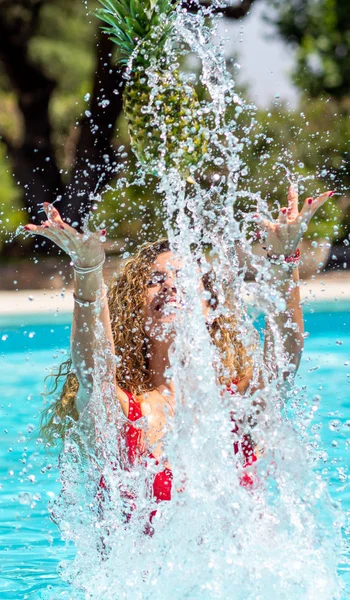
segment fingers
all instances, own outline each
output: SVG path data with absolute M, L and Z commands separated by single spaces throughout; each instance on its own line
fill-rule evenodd
M 52 241 L 56 241 L 57 239 L 57 234 L 54 229 L 50 226 L 48 221 L 46 221 L 40 226 L 32 224 L 28 224 L 23 227 L 23 229 L 31 234 L 40 235 L 52 240 Z
M 77 239 L 80 235 L 75 228 L 70 225 L 63 220 L 59 212 L 52 204 L 48 203 L 43 203 L 44 210 L 48 217 L 48 222 L 50 226 L 52 225 L 62 230 L 66 233 L 69 238 L 73 239 Z
M 300 216 L 302 219 L 307 218 L 311 218 L 311 217 L 313 213 L 313 206 L 314 200 L 311 196 L 304 201 L 304 203 L 302 209 L 301 208 Z
M 297 188 L 293 185 L 295 184 L 291 184 L 288 191 L 288 206 L 287 213 L 288 217 L 292 219 L 296 217 L 298 214 L 298 193 Z
M 317 207 L 316 210 L 322 206 L 326 201 L 334 195 L 334 191 L 332 190 L 333 191 L 328 191 L 319 196 L 314 202 L 314 205 Z
M 100 239 L 106 237 L 107 231 L 106 229 L 101 229 L 103 230 L 96 230 L 94 233 L 95 236 Z
M 63 221 L 61 217 L 59 212 L 52 204 L 45 202 L 43 205 L 44 210 L 48 218 L 48 220 L 56 224 L 61 223 L 63 224 Z
M 46 202 L 43 204 L 44 210 L 45 212 L 48 218 L 48 219 L 45 223 L 49 224 L 46 226 L 51 226 L 51 224 L 58 227 L 63 230 L 64 229 L 65 229 L 70 226 L 63 221 L 59 212 L 52 204 Z
M 280 224 L 284 225 L 287 224 L 287 208 L 283 207 L 280 212 L 279 219 Z
M 328 199 L 334 195 L 334 191 L 327 191 L 315 199 L 311 198 L 307 198 L 304 203 L 303 207 L 300 213 L 301 218 L 308 222 L 313 216 L 316 212 Z
M 254 219 L 257 224 L 267 231 L 272 229 L 273 227 L 273 223 L 267 219 L 263 217 L 262 216 L 260 213 L 255 213 L 253 216 Z

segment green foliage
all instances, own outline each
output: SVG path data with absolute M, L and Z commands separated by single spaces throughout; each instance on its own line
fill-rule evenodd
M 250 189 L 268 199 L 269 203 L 277 208 L 286 205 L 286 194 L 288 183 L 288 178 L 299 181 L 300 200 L 310 197 L 315 197 L 329 189 L 335 190 L 338 194 L 319 211 L 309 226 L 307 237 L 328 237 L 333 240 L 350 232 L 350 216 L 349 209 L 343 210 L 343 201 L 342 196 L 347 194 L 350 182 L 350 160 L 348 152 L 348 141 L 350 132 L 349 107 L 344 104 L 342 108 L 334 101 L 315 100 L 306 102 L 299 110 L 289 111 L 283 107 L 277 106 L 270 110 L 259 110 L 256 116 L 256 121 L 246 139 L 243 157 L 247 162 L 249 175 L 242 183 L 243 187 L 249 184 Z
M 325 93 L 339 99 L 349 95 L 350 85 L 350 19 L 349 0 L 269 0 L 269 5 L 275 9 L 275 16 L 269 18 L 277 27 L 280 34 L 287 42 L 295 46 L 297 50 L 297 64 L 294 75 L 294 81 L 302 90 L 315 97 Z
M 54 138 L 58 151 L 58 157 L 62 163 L 62 167 L 68 166 L 71 162 L 69 137 L 75 138 L 74 125 L 85 109 L 84 95 L 91 92 L 93 74 L 96 67 L 95 47 L 96 41 L 96 29 L 95 20 L 87 14 L 82 1 L 56 0 L 47 4 L 42 8 L 39 28 L 36 36 L 31 40 L 30 53 L 33 60 L 42 67 L 46 74 L 56 81 L 57 85 L 51 106 L 51 114 L 54 132 Z M 96 6 L 96 2 L 90 2 L 91 9 Z
M 29 47 L 29 54 L 33 61 L 42 66 L 44 72 L 58 82 L 50 107 L 54 141 L 57 149 L 57 157 L 61 168 L 71 168 L 73 157 L 71 150 L 78 133 L 75 124 L 87 106 L 84 101 L 85 93 L 91 92 L 92 78 L 95 67 L 95 42 L 96 24 L 94 19 L 88 17 L 83 3 L 79 0 L 57 0 L 44 4 L 41 10 L 37 34 L 32 38 Z M 17 186 L 11 175 L 11 160 L 6 155 L 5 146 L 0 140 L 0 209 L 3 213 L 0 232 L 13 233 L 20 223 L 25 223 L 29 217 L 21 210 L 21 191 Z M 23 136 L 22 117 L 17 105 L 17 97 L 0 62 L 0 132 L 14 145 L 20 144 Z M 92 1 L 88 3 L 93 9 L 97 2 Z
M 50 109 L 59 162 L 63 168 L 72 163 L 70 138 L 75 138 L 76 134 L 74 125 L 85 109 L 84 98 L 85 94 L 91 92 L 93 72 L 96 66 L 95 46 L 96 42 L 96 20 L 87 13 L 82 0 L 56 0 L 44 4 L 40 11 L 40 16 L 37 34 L 31 38 L 29 46 L 29 54 L 34 63 L 38 64 L 48 76 L 57 82 Z M 0 131 L 5 133 L 13 142 L 21 138 L 22 132 L 21 117 L 17 108 L 17 99 L 9 84 L 7 77 L 1 69 L 0 62 Z M 97 1 L 91 0 L 88 5 L 92 10 L 97 6 Z
M 259 110 L 251 125 L 251 115 L 244 111 L 237 120 L 238 130 L 244 146 L 242 157 L 247 166 L 247 175 L 240 178 L 240 190 L 250 190 L 267 199 L 270 206 L 276 210 L 287 204 L 288 173 L 299 180 L 300 204 L 309 196 L 315 197 L 329 189 L 335 189 L 337 193 L 317 214 L 311 223 L 305 237 L 314 239 L 327 237 L 331 240 L 340 240 L 350 233 L 350 210 L 343 207 L 350 181 L 350 167 L 347 149 L 350 123 L 346 106 L 341 110 L 338 103 L 318 100 L 306 102 L 301 111 L 289 111 L 282 106 L 275 106 L 269 110 Z M 149 177 L 141 186 L 125 184 L 122 192 L 110 190 L 105 193 L 95 217 L 97 223 L 102 219 L 113 220 L 115 224 L 108 232 L 109 238 L 128 238 L 132 241 L 154 240 L 164 234 L 164 215 L 161 198 L 155 192 L 155 178 Z M 238 205 L 242 211 L 255 210 L 255 200 L 249 207 L 245 196 Z M 135 168 L 133 154 L 129 151 L 128 163 L 133 172 Z
M 289 2 L 272 0 L 279 12 L 278 22 L 282 36 L 298 45 L 305 56 L 311 56 L 315 46 L 322 61 L 330 59 L 329 71 L 334 74 L 340 69 L 340 83 L 332 86 L 326 82 L 326 70 L 314 78 L 308 66 L 305 72 L 309 81 L 300 85 L 314 94 L 325 91 L 337 97 L 345 96 L 341 101 L 305 100 L 300 110 L 290 113 L 282 107 L 259 111 L 251 133 L 241 133 L 246 139 L 243 157 L 248 163 L 250 175 L 242 179 L 242 187 L 258 191 L 273 204 L 286 203 L 286 176 L 283 164 L 292 172 L 305 177 L 318 175 L 317 179 L 302 181 L 301 197 L 311 196 L 326 189 L 335 189 L 344 196 L 349 187 L 350 168 L 348 151 L 350 103 L 346 96 L 350 87 L 349 73 L 350 63 L 336 58 L 337 43 L 349 49 L 349 17 L 348 2 L 304 1 L 293 0 Z M 74 157 L 71 149 L 77 136 L 76 123 L 87 107 L 83 97 L 92 90 L 92 77 L 95 67 L 96 20 L 92 13 L 87 15 L 84 3 L 79 0 L 53 0 L 46 3 L 41 10 L 39 30 L 30 45 L 30 54 L 58 84 L 50 108 L 58 157 L 61 168 L 70 168 Z M 163 216 L 160 198 L 155 195 L 154 180 L 150 176 L 142 187 L 131 186 L 125 187 L 123 193 L 110 191 L 104 194 L 96 218 L 115 219 L 115 228 L 108 231 L 109 237 L 121 238 L 126 236 L 134 240 L 153 239 L 163 234 Z M 0 205 L 3 223 L 9 232 L 14 231 L 19 223 L 27 218 L 20 209 L 20 191 L 11 175 L 11 163 L 6 157 L 5 146 L 0 143 Z M 15 95 L 4 72 L 0 69 L 0 130 L 15 143 L 22 137 L 22 126 Z M 341 201 L 336 196 L 317 217 L 309 231 L 309 235 L 329 236 L 334 239 L 334 225 L 337 220 L 344 219 L 339 236 L 350 232 L 350 211 L 340 213 Z M 118 144 L 125 144 L 132 166 L 134 160 L 130 152 L 130 142 L 124 117 L 118 124 Z M 89 10 L 93 11 L 98 5 L 97 1 L 89 0 Z M 243 113 L 238 121 L 248 126 L 248 117 Z M 326 49 L 325 38 L 332 40 L 330 49 Z M 299 83 L 304 69 L 299 65 Z M 330 9 L 332 5 L 336 10 L 336 18 Z M 147 2 L 142 2 L 143 11 Z M 326 16 L 326 3 L 329 10 Z
M 23 218 L 23 215 L 21 211 L 20 198 L 21 195 L 19 187 L 15 185 L 15 183 L 11 174 L 11 166 L 7 157 L 6 156 L 6 150 L 4 145 L 0 142 L 0 231 L 5 230 L 9 233 L 14 233 Z M 4 239 L 0 239 L 0 252 L 4 242 Z
M 128 154 L 126 160 L 129 169 L 124 173 L 125 177 L 121 182 L 114 181 L 103 193 L 91 221 L 91 227 L 104 225 L 108 226 L 108 240 L 126 240 L 125 247 L 129 248 L 144 241 L 153 241 L 165 235 L 165 219 L 163 199 L 156 191 L 157 179 L 149 174 L 138 186 L 134 182 L 137 171 L 135 156 L 131 149 L 122 147 L 124 152 Z M 124 118 L 121 119 L 120 128 L 124 133 L 126 140 L 128 135 Z

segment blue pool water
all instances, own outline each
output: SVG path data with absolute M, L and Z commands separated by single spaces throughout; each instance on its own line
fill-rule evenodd
M 60 579 L 57 570 L 60 561 L 73 555 L 74 549 L 66 547 L 60 540 L 57 528 L 48 517 L 47 504 L 59 491 L 56 453 L 48 454 L 37 440 L 44 377 L 50 372 L 50 367 L 64 361 L 69 343 L 69 321 L 63 317 L 59 323 L 53 319 L 48 323 L 38 317 L 18 317 L 11 323 L 0 322 L 1 379 L 0 520 L 0 597 L 5 600 L 31 598 L 79 598 Z M 342 504 L 344 512 L 350 511 L 349 465 L 350 431 L 350 304 L 333 303 L 332 305 L 318 304 L 305 315 L 306 329 L 311 334 L 307 340 L 303 362 L 297 377 L 297 386 L 306 386 L 305 394 L 311 399 L 316 395 L 321 397 L 319 410 L 315 412 L 314 424 L 321 438 L 321 444 L 328 457 L 324 464 L 324 477 L 328 479 L 333 498 Z M 349 581 L 349 568 L 345 558 L 338 570 L 345 581 Z M 344 593 L 344 600 L 350 597 L 349 587 Z

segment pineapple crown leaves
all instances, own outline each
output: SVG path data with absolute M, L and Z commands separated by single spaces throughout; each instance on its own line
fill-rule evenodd
M 143 41 L 151 40 L 154 53 L 159 52 L 170 33 L 173 26 L 173 22 L 179 0 L 174 1 L 170 0 L 98 0 L 103 7 L 95 10 L 95 15 L 106 24 L 102 29 L 116 45 L 119 50 L 119 63 L 126 64 L 137 46 Z

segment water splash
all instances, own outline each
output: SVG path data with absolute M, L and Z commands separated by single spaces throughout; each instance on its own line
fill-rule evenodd
M 86 432 L 73 430 L 61 458 L 63 491 L 51 510 L 65 540 L 74 542 L 78 552 L 74 561 L 60 565 L 62 577 L 86 598 L 141 599 L 223 598 L 273 600 L 329 600 L 342 597 L 336 570 L 339 555 L 339 515 L 329 499 L 326 484 L 314 469 L 316 458 L 297 430 L 305 421 L 305 411 L 290 416 L 285 406 L 296 390 L 291 382 L 285 383 L 283 374 L 286 368 L 281 335 L 275 318 L 285 305 L 280 293 L 273 287 L 265 259 L 253 253 L 251 232 L 252 220 L 248 209 L 243 220 L 236 208 L 237 200 L 245 196 L 269 217 L 270 209 L 260 196 L 242 188 L 244 142 L 237 134 L 237 122 L 227 116 L 228 107 L 239 106 L 236 116 L 251 109 L 236 95 L 234 83 L 226 68 L 221 47 L 212 44 L 212 30 L 205 24 L 203 14 L 191 15 L 179 10 L 176 31 L 182 41 L 202 62 L 201 81 L 208 95 L 201 108 L 208 117 L 209 150 L 189 186 L 175 169 L 165 169 L 164 155 L 160 154 L 158 191 L 163 195 L 166 227 L 172 251 L 184 262 L 176 282 L 183 309 L 176 312 L 176 338 L 172 348 L 170 374 L 176 385 L 176 415 L 162 442 L 174 474 L 172 501 L 155 506 L 150 491 L 152 478 L 161 467 L 150 459 L 130 470 L 124 468 L 125 449 L 122 432 L 125 421 L 114 401 L 110 364 L 112 360 L 100 346 L 95 355 L 95 392 L 88 409 L 93 411 L 95 441 Z M 228 305 L 219 300 L 229 297 L 236 314 L 239 336 L 253 351 L 253 388 L 260 378 L 265 387 L 253 393 L 231 395 L 217 380 L 215 368 L 218 358 L 204 320 L 199 291 L 200 278 L 209 270 L 214 271 L 219 303 L 212 316 L 224 315 Z M 263 455 L 246 470 L 233 450 L 232 411 L 244 430 L 251 434 Z M 266 363 L 253 320 L 261 309 L 267 314 L 274 351 L 274 362 Z M 159 84 L 153 65 L 146 71 L 155 91 Z M 246 284 L 247 263 L 256 273 L 255 283 Z M 236 252 L 238 246 L 243 250 L 246 260 L 242 265 Z M 245 473 L 251 478 L 252 486 L 241 485 Z M 166 125 L 160 121 L 159 127 L 166 138 Z M 150 524 L 150 513 L 157 508 L 157 514 Z M 100 476 L 107 484 L 101 491 Z M 175 49 L 167 47 L 170 59 Z M 147 426 L 143 419 L 137 426 Z

